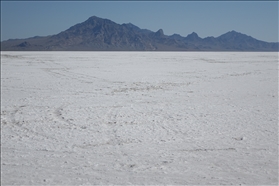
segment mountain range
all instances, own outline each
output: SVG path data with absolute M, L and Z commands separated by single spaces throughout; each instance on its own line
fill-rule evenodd
M 156 33 L 147 29 L 142 29 L 130 23 L 126 24 L 118 24 L 110 20 L 93 16 L 83 22 L 75 25 L 66 30 L 54 35 L 46 36 L 42 37 L 38 36 L 24 39 L 11 39 L 1 42 L 1 51 L 278 51 L 279 42 L 266 42 L 258 40 L 250 36 L 234 31 L 228 32 L 218 37 L 211 37 L 201 38 L 194 32 L 185 37 L 178 34 L 174 34 L 170 36 L 165 35 L 162 29 L 159 29 Z

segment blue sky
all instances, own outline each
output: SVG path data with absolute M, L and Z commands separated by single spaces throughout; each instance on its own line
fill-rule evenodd
M 26 38 L 36 36 L 44 36 L 56 34 L 67 29 L 72 26 L 85 20 L 94 15 L 102 18 L 106 18 L 120 24 L 129 22 L 141 28 L 145 28 L 154 31 L 162 29 L 166 35 L 171 35 L 175 33 L 185 36 L 195 31 L 202 38 L 209 36 L 217 37 L 229 31 L 234 30 L 251 36 L 257 39 L 270 42 L 278 41 L 278 1 L 273 1 L 267 2 L 253 1 L 242 2 L 236 1 L 227 2 L 221 1 L 201 1 L 197 2 L 189 1 L 148 1 L 136 1 L 130 2 L 126 1 L 104 2 L 84 1 L 82 2 L 74 1 L 1 1 L 1 41 L 9 39 L 20 38 Z

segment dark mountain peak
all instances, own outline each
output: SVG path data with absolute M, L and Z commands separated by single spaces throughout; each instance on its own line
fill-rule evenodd
M 185 38 L 178 34 L 174 34 L 170 36 L 169 37 L 176 40 L 181 40 Z
M 84 22 L 82 23 L 91 23 L 99 21 L 100 21 L 104 20 L 96 16 L 92 16 L 90 17 Z
M 159 29 L 155 34 L 155 36 L 159 37 L 163 37 L 164 35 L 164 33 L 162 29 Z
M 187 37 L 194 38 L 199 38 L 198 34 L 196 32 L 192 32 L 192 33 L 187 36 Z
M 197 33 L 193 32 L 191 34 L 187 35 L 186 39 L 189 41 L 192 41 L 201 40 L 201 39 L 198 35 Z
M 89 17 L 87 20 L 102 19 L 103 18 L 100 18 L 94 15 L 94 16 Z
M 228 33 L 235 34 L 240 33 L 234 30 L 232 30 L 226 33 Z
M 199 35 L 195 32 L 192 32 L 190 35 L 198 36 Z
M 227 35 L 240 36 L 248 36 L 245 34 L 240 33 L 242 32 L 238 32 L 233 30 L 231 31 L 230 31 L 222 35 Z M 249 35 L 248 37 L 250 37 Z
M 64 31 L 59 34 L 53 36 L 60 36 L 69 38 L 75 36 L 75 37 L 86 36 L 88 37 L 93 35 L 97 33 L 112 32 L 117 30 L 120 25 L 108 19 L 98 18 L 100 17 L 95 16 L 91 16 L 85 21 L 81 23 L 75 25 Z
M 252 37 L 245 34 L 239 33 L 241 32 L 237 32 L 233 30 L 231 31 L 230 31 L 218 37 L 217 38 L 217 39 L 224 40 L 229 41 L 227 40 L 236 41 L 241 41 L 249 39 L 249 40 L 253 39 L 251 40 L 257 40 L 253 38 Z
M 108 19 L 100 18 L 96 16 L 92 16 L 90 17 L 84 22 L 80 24 L 87 25 L 85 24 L 92 25 L 97 25 L 112 24 L 116 24 L 116 23 Z
M 107 19 L 101 18 L 96 16 L 92 16 L 88 18 L 87 21 L 95 21 L 93 20 L 97 21 L 104 20 L 109 20 Z

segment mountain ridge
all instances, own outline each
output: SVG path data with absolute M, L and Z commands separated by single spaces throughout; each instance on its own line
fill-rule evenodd
M 165 35 L 162 28 L 155 32 L 146 29 L 142 29 L 131 23 L 118 24 L 108 19 L 100 18 L 96 16 L 91 16 L 82 23 L 78 23 L 63 31 L 57 34 L 48 36 L 36 36 L 24 39 L 11 39 L 1 42 L 1 51 L 278 51 L 278 42 L 267 42 L 258 40 L 252 37 L 233 30 L 216 37 L 211 36 L 204 38 L 200 38 L 197 33 L 193 32 L 185 37 L 178 34 L 174 34 L 169 36 Z

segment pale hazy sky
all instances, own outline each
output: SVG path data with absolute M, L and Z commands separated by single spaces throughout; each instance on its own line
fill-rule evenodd
M 251 36 L 257 39 L 270 42 L 274 42 L 278 41 L 278 1 L 248 1 L 244 2 L 234 1 L 229 2 L 219 1 L 201 1 L 197 2 L 189 1 L 134 1 L 130 2 L 126 1 L 111 1 L 107 2 L 93 1 L 50 1 L 1 1 L 1 41 L 9 39 L 22 38 L 26 38 L 36 36 L 44 36 L 56 34 L 67 29 L 72 26 L 85 20 L 94 15 L 102 18 L 106 18 L 120 24 L 127 23 L 132 23 L 141 28 L 145 28 L 154 31 L 162 29 L 166 35 L 171 35 L 175 33 L 185 36 L 195 31 L 202 38 L 209 36 L 217 37 L 229 31 L 234 30 Z

